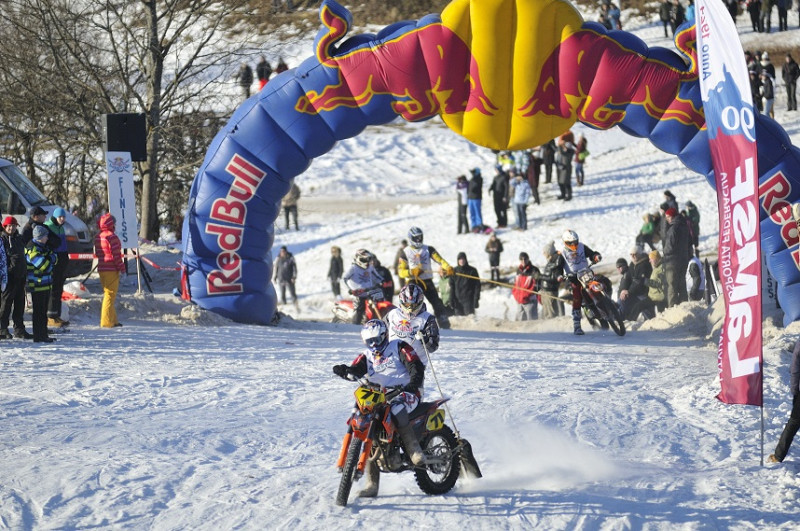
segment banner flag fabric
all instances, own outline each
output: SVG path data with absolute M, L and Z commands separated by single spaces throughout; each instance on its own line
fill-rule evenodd
M 119 238 L 123 248 L 128 249 L 138 249 L 138 223 L 134 185 L 134 177 L 131 156 L 130 152 L 106 152 L 108 183 L 107 181 L 109 212 L 116 218 L 116 234 Z
M 698 0 L 696 7 L 696 41 L 701 90 L 711 155 L 715 176 L 719 215 L 719 237 L 718 264 L 722 293 L 727 307 L 718 350 L 718 363 L 721 391 L 717 396 L 723 403 L 762 406 L 762 340 L 761 263 L 758 186 L 757 148 L 755 134 L 755 118 L 748 73 L 738 33 L 728 10 L 721 0 Z

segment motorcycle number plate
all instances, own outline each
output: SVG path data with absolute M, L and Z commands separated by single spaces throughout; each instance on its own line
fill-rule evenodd
M 360 387 L 355 392 L 355 397 L 359 408 L 363 410 L 369 410 L 382 403 L 385 402 L 385 394 L 380 391 L 375 390 L 368 387 Z
M 440 429 L 444 426 L 445 422 L 445 412 L 441 409 L 437 409 L 436 411 L 429 415 L 426 424 L 426 429 L 429 431 L 435 431 Z

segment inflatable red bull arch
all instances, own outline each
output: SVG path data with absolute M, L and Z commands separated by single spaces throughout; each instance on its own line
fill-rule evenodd
M 674 35 L 677 51 L 648 46 L 634 35 L 583 21 L 578 11 L 566 0 L 455 0 L 440 14 L 390 25 L 376 34 L 347 35 L 353 21 L 350 12 L 332 0 L 324 0 L 319 11 L 322 26 L 314 42 L 315 54 L 295 69 L 280 74 L 238 108 L 225 128 L 215 137 L 193 182 L 183 229 L 185 279 L 192 299 L 201 307 L 240 322 L 270 324 L 276 314 L 277 298 L 271 281 L 274 222 L 291 179 L 305 171 L 313 159 L 329 151 L 337 141 L 356 136 L 368 126 L 387 123 L 399 116 L 414 122 L 440 115 L 449 128 L 475 143 L 493 149 L 522 149 L 539 145 L 557 136 L 578 121 L 599 130 L 617 126 L 633 136 L 648 138 L 657 148 L 675 155 L 691 170 L 705 175 L 713 187 L 714 179 L 697 72 L 694 27 L 684 27 Z M 778 297 L 788 323 L 800 318 L 800 273 L 797 229 L 790 208 L 800 195 L 800 153 L 776 121 L 759 114 L 756 118 L 762 246 L 770 273 L 778 281 Z

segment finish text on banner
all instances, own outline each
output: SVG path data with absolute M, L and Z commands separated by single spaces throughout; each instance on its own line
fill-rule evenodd
M 107 152 L 108 196 L 109 212 L 116 218 L 116 234 L 119 238 L 123 248 L 130 249 L 138 249 L 138 222 L 134 186 L 134 177 L 130 152 Z
M 721 334 L 718 355 L 721 389 L 717 397 L 724 403 L 762 405 L 762 334 L 761 275 L 757 153 L 754 113 L 746 64 L 736 28 L 727 9 L 721 0 L 698 0 L 697 5 L 697 48 L 701 89 L 711 154 L 715 174 L 719 213 L 719 271 L 726 308 L 726 314 Z

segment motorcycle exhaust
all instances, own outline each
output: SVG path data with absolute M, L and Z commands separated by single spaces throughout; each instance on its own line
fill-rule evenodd
M 461 468 L 462 472 L 466 477 L 477 478 L 482 478 L 482 474 L 479 466 L 474 456 L 471 445 L 467 440 L 463 438 L 459 440 L 461 448 L 460 453 Z

